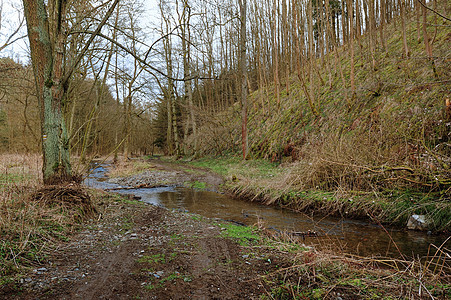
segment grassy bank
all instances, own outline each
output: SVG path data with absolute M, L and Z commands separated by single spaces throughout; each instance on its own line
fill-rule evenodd
M 449 194 L 437 192 L 425 192 L 406 190 L 392 190 L 388 189 L 380 191 L 356 191 L 341 189 L 332 192 L 323 190 L 319 187 L 305 190 L 292 186 L 289 181 L 297 170 L 298 166 L 290 163 L 272 163 L 266 160 L 251 160 L 243 161 L 240 157 L 205 158 L 189 162 L 190 165 L 207 168 L 224 176 L 227 180 L 226 189 L 239 197 L 268 204 L 272 204 L 298 211 L 353 218 L 367 219 L 373 222 L 378 222 L 400 226 L 405 226 L 411 215 L 416 214 L 423 214 L 429 217 L 432 222 L 430 229 L 437 231 L 451 231 L 451 199 Z

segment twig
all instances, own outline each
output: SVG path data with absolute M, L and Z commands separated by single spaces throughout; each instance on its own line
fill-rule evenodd
M 366 212 L 378 223 L 378 224 L 386 233 L 398 251 L 403 260 L 406 261 L 406 259 L 397 245 L 390 234 L 377 218 L 375 218 L 373 214 L 369 211 Z
M 427 6 L 421 1 L 419 0 L 417 0 L 422 6 L 436 14 L 445 19 L 449 21 L 451 21 L 451 19 L 446 17 L 446 16 L 443 15 Z

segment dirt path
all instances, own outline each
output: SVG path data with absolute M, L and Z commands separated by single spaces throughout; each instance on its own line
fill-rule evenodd
M 259 276 L 288 264 L 289 260 L 285 256 L 257 247 L 252 249 L 240 245 L 235 241 L 222 235 L 225 230 L 213 220 L 208 220 L 196 215 L 174 212 L 162 208 L 125 200 L 105 194 L 98 206 L 101 213 L 98 220 L 92 221 L 66 243 L 56 246 L 42 265 L 36 267 L 15 283 L 11 283 L 0 288 L 0 299 L 258 299 L 260 295 L 265 294 L 265 289 Z

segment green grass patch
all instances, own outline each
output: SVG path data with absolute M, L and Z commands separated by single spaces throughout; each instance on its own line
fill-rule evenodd
M 207 184 L 204 182 L 195 181 L 193 182 L 185 182 L 184 184 L 186 187 L 195 189 L 204 190 L 207 188 Z
M 242 226 L 226 223 L 218 225 L 225 229 L 221 232 L 221 236 L 236 239 L 239 244 L 243 246 L 248 246 L 256 242 L 261 240 L 261 237 L 256 233 L 256 229 L 252 227 L 248 226 Z
M 189 162 L 188 163 L 188 164 L 199 167 L 207 168 L 216 173 L 224 176 L 228 175 L 231 166 L 238 164 L 241 160 L 237 157 L 233 157 L 213 158 L 206 157 L 201 159 Z
M 29 179 L 30 179 L 30 177 L 23 174 L 16 174 L 13 173 L 9 174 L 0 174 L 0 184 L 7 184 L 24 182 Z
M 161 263 L 165 264 L 166 260 L 165 254 L 156 254 L 152 255 L 145 255 L 137 260 L 140 263 L 147 263 L 152 264 Z
M 282 171 L 278 168 L 280 163 L 271 162 L 267 160 L 261 159 L 243 160 L 239 157 L 233 156 L 224 156 L 219 158 L 208 157 L 189 162 L 188 164 L 199 167 L 207 168 L 216 173 L 227 177 L 228 176 L 236 178 L 242 177 L 253 178 L 270 178 L 277 175 Z

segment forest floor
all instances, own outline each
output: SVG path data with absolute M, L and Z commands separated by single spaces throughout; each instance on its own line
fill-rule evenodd
M 432 272 L 423 269 L 415 262 L 405 262 L 397 260 L 384 260 L 385 268 L 379 268 L 377 260 L 324 253 L 291 241 L 286 241 L 253 227 L 239 226 L 222 221 L 145 204 L 117 194 L 91 189 L 90 193 L 97 212 L 93 217 L 79 224 L 71 234 L 65 234 L 59 241 L 41 245 L 40 260 L 29 261 L 15 273 L 6 274 L 0 281 L 0 299 L 385 299 L 448 299 L 451 289 L 449 274 L 440 265 Z M 168 184 L 168 177 L 173 184 L 196 185 L 206 181 L 210 187 L 218 187 L 222 181 L 220 177 L 200 168 L 193 168 L 167 163 L 151 162 L 154 176 L 152 183 L 145 180 L 146 165 L 139 175 L 128 172 L 130 166 L 110 175 L 127 174 L 116 181 L 148 185 Z

